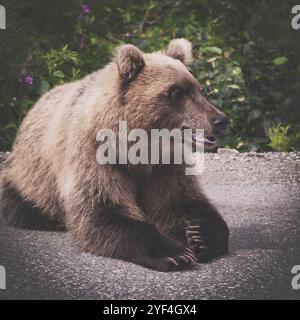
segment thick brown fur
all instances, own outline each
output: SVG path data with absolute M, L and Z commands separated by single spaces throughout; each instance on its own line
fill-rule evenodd
M 124 45 L 116 50 L 114 60 L 103 69 L 92 74 L 79 81 L 57 87 L 43 96 L 29 112 L 22 123 L 10 156 L 1 174 L 1 209 L 6 220 L 12 226 L 47 229 L 55 227 L 65 227 L 79 247 L 94 254 L 122 259 L 161 271 L 177 270 L 192 265 L 196 260 L 205 261 L 227 252 L 229 231 L 226 224 L 212 204 L 208 201 L 202 191 L 197 177 L 185 175 L 185 167 L 177 165 L 147 166 L 99 165 L 96 160 L 97 141 L 96 136 L 99 129 L 108 128 L 117 131 L 118 121 L 127 120 L 128 129 L 141 128 L 149 131 L 154 128 L 203 128 L 206 136 L 212 136 L 214 129 L 213 122 L 215 118 L 224 116 L 222 112 L 210 105 L 201 94 L 201 86 L 184 65 L 192 60 L 191 44 L 185 39 L 172 40 L 166 51 L 145 54 L 132 45 Z M 177 87 L 184 89 L 184 96 L 172 100 L 169 93 Z

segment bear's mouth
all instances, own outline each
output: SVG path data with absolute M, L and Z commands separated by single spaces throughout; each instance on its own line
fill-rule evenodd
M 205 146 L 209 146 L 211 147 L 215 145 L 216 144 L 216 140 L 214 136 L 203 137 L 202 135 L 197 135 L 195 132 L 194 134 L 193 132 L 192 137 L 193 142 L 198 143 L 204 143 Z
M 184 126 L 181 130 L 182 130 L 183 133 L 185 129 L 187 129 L 191 130 L 192 136 L 191 135 L 192 139 L 193 145 L 198 145 L 203 143 L 205 150 L 210 150 L 214 148 L 217 142 L 217 141 L 214 136 L 206 136 L 202 134 L 198 134 L 192 129 Z

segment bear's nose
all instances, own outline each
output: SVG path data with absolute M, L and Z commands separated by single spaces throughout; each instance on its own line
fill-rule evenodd
M 227 117 L 223 116 L 218 117 L 214 118 L 213 117 L 212 121 L 214 129 L 214 132 L 217 134 L 225 134 L 227 130 L 229 125 L 229 121 Z

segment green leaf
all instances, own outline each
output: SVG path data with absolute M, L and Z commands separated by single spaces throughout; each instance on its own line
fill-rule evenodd
M 65 78 L 65 76 L 63 72 L 59 70 L 58 70 L 54 72 L 53 75 L 54 77 L 61 78 Z
M 288 60 L 289 59 L 283 56 L 279 57 L 277 57 L 277 58 L 273 60 L 273 64 L 277 65 L 281 65 L 286 63 Z
M 235 84 L 230 84 L 228 87 L 232 89 L 238 89 L 236 90 L 240 89 L 240 86 L 239 86 Z
M 50 84 L 45 80 L 41 80 L 38 85 L 36 90 L 38 95 L 42 96 L 44 94 L 48 91 L 49 91 L 50 87 Z
M 11 121 L 12 122 L 10 122 L 7 124 L 5 126 L 6 129 L 16 129 L 17 126 L 16 123 L 15 123 Z
M 216 56 L 217 57 L 213 57 L 207 60 L 208 63 L 212 63 L 216 61 L 216 60 L 220 58 Z
M 222 51 L 223 51 L 221 48 L 213 46 L 209 47 L 205 47 L 204 50 L 205 51 L 219 55 L 222 55 Z
M 235 76 L 241 74 L 241 68 L 239 67 L 234 67 L 232 71 L 232 75 Z

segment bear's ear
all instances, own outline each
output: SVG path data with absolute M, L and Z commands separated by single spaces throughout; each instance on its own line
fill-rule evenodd
M 130 44 L 126 44 L 116 49 L 114 56 L 114 60 L 118 67 L 118 70 L 123 83 L 126 84 L 133 80 L 137 75 L 143 68 L 145 64 L 142 52 L 136 47 Z
M 175 59 L 179 60 L 186 65 L 190 64 L 191 63 L 193 59 L 192 54 L 192 46 L 191 42 L 183 38 L 179 39 L 175 39 L 170 42 L 166 51 L 165 54 Z

